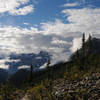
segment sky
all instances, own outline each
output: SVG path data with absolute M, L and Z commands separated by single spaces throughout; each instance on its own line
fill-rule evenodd
M 2 55 L 6 57 L 7 58 L 0 61 L 1 66 L 6 67 L 4 64 L 6 60 L 9 61 L 8 57 L 11 53 L 15 53 L 19 54 L 24 53 L 28 54 L 29 53 L 38 53 L 41 51 L 45 51 L 49 52 L 52 56 L 51 60 L 52 64 L 56 63 L 60 61 L 64 61 L 68 60 L 69 56 L 76 50 L 81 47 L 81 38 L 83 33 L 85 33 L 87 39 L 89 34 L 93 35 L 95 37 L 100 37 L 100 0 L 0 0 L 0 55 Z

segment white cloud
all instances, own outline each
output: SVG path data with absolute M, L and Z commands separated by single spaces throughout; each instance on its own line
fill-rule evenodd
M 66 32 L 67 32 L 67 29 L 66 24 L 64 24 L 61 20 L 57 19 L 56 18 L 55 22 L 41 23 L 42 26 L 41 26 L 43 34 L 46 35 L 52 34 L 61 35 Z M 61 32 L 62 32 L 62 33 L 61 34 Z
M 62 6 L 64 7 L 72 7 L 79 6 L 79 4 L 77 3 L 67 3 Z
M 10 26 L 8 27 L 1 27 L 0 30 L 0 54 L 8 56 L 11 53 L 38 53 L 42 50 L 46 51 L 53 55 L 54 56 L 56 56 L 52 58 L 58 57 L 56 58 L 59 58 L 59 55 L 57 54 L 61 53 L 61 55 L 64 51 L 64 49 L 71 45 L 69 41 L 68 43 L 67 40 L 64 36 L 64 38 L 55 34 L 56 35 L 51 34 L 50 36 L 50 34 L 46 35 L 42 34 L 45 32 L 41 30 L 36 29 L 38 28 L 31 27 L 30 29 L 15 27 Z M 60 43 L 56 43 L 56 41 L 58 42 Z M 55 62 L 57 61 L 55 58 Z M 53 58 L 52 62 L 54 60 Z M 67 47 L 66 45 L 67 43 Z M 66 40 L 63 40 L 64 39 Z
M 47 67 L 47 63 L 43 64 L 45 65 L 40 66 L 39 70 L 40 69 L 45 69 Z
M 69 49 L 73 52 L 77 51 L 76 50 L 81 48 L 82 46 L 82 36 L 80 37 L 75 38 L 77 37 L 75 37 L 72 42 L 73 43 L 71 48 Z M 86 42 L 90 34 L 92 36 L 92 34 L 91 34 L 86 33 L 85 36 L 85 40 Z M 95 36 L 97 36 L 96 34 Z
M 14 27 L 8 26 L 10 27 L 4 27 L 0 28 L 0 37 L 1 35 L 0 40 L 0 46 L 1 46 L 0 50 L 2 51 L 6 51 L 6 53 L 13 52 L 20 53 L 18 52 L 22 53 L 19 51 L 28 52 L 26 49 L 26 48 L 30 48 L 31 50 L 31 46 L 34 46 L 30 44 L 33 44 L 31 43 L 33 39 L 32 38 L 34 35 L 35 34 L 38 32 L 35 28 L 33 28 L 29 30 L 24 28 L 25 29 L 17 28 L 19 27 Z
M 60 35 L 65 37 L 68 36 L 66 37 L 70 36 L 80 34 L 80 32 L 83 32 L 95 34 L 99 34 L 100 28 L 99 29 L 100 23 L 100 19 L 99 21 L 100 15 L 100 9 L 98 8 L 93 9 L 91 8 L 92 9 L 88 8 L 85 8 L 81 9 L 65 9 L 61 12 L 66 16 L 66 21 L 70 23 L 64 23 L 60 20 L 58 19 L 57 18 L 55 22 L 41 23 L 42 25 L 42 32 L 43 30 L 45 35 L 52 34 Z
M 73 46 L 69 49 L 73 52 L 74 52 L 78 49 L 80 49 L 82 43 L 82 39 L 80 38 L 74 38 L 73 41 Z
M 9 57 L 4 58 L 6 59 L 0 59 L 0 68 L 7 69 L 9 69 L 9 65 L 5 65 L 5 62 L 19 62 L 21 60 L 13 60 L 9 59 Z
M 0 68 L 5 69 L 9 69 L 9 66 L 4 64 L 0 64 Z
M 53 44 L 68 44 L 68 42 L 63 40 L 60 40 L 56 38 L 53 38 L 51 42 Z
M 86 8 L 82 9 L 66 9 L 61 12 L 64 13 L 66 16 L 69 15 L 67 19 L 68 20 L 70 24 L 69 25 L 71 28 L 72 29 L 69 31 L 73 32 L 77 32 L 75 31 L 83 32 L 81 31 L 89 33 L 94 33 L 95 35 L 95 33 L 99 34 L 100 28 L 99 29 L 100 23 L 100 19 L 99 21 L 100 15 L 100 9 L 99 8 L 93 9 Z
M 22 65 L 24 66 L 19 66 L 18 69 L 29 69 L 30 67 L 31 66 Z
M 23 24 L 29 26 L 31 24 L 29 23 L 24 22 L 26 23 Z
M 7 12 L 12 15 L 25 15 L 33 11 L 34 11 L 34 6 L 32 5 L 28 5 L 21 8 L 20 6 L 23 5 L 27 4 L 29 1 L 30 0 L 0 0 L 0 13 L 4 13 Z
M 31 5 L 27 6 L 26 6 L 22 8 L 10 10 L 12 11 L 8 12 L 12 15 L 26 15 L 34 10 L 33 6 Z
M 100 23 L 100 19 L 99 21 L 100 15 L 100 9 L 98 8 L 93 9 L 89 8 L 85 8 L 83 9 L 65 9 L 61 12 L 65 14 L 65 16 L 68 16 L 67 19 L 69 22 L 68 27 L 70 27 L 70 30 L 68 31 L 73 32 L 77 34 L 79 34 L 76 32 L 84 32 L 86 33 L 86 37 L 88 37 L 88 34 L 93 34 L 91 35 L 97 36 L 97 33 L 100 38 L 100 32 L 99 34 L 100 30 L 100 27 L 99 29 Z M 80 38 L 78 38 L 74 37 L 73 43 L 73 47 L 72 45 L 71 51 L 74 51 L 78 49 L 79 47 L 80 49 L 80 45 L 81 43 Z
M 64 23 L 60 20 L 59 19 L 55 20 L 55 22 L 42 23 L 42 29 L 44 33 L 44 35 L 58 35 L 62 37 L 73 37 L 72 46 L 70 49 L 72 53 L 73 52 L 76 51 L 79 47 L 80 49 L 81 43 L 81 37 L 84 32 L 86 33 L 86 39 L 90 33 L 91 34 L 96 37 L 96 36 L 99 37 L 100 37 L 100 27 L 99 29 L 100 23 L 100 19 L 99 21 L 100 15 L 100 8 L 94 8 L 96 9 L 88 8 L 84 8 L 82 9 L 65 9 L 61 12 L 66 16 L 66 20 L 70 23 L 65 23 L 67 24 Z M 52 43 L 54 44 L 58 44 L 65 43 L 65 41 L 61 40 L 54 39 L 53 41 L 52 39 Z

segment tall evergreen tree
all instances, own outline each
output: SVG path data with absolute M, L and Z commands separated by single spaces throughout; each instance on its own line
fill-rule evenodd
M 82 49 L 83 53 L 83 57 L 84 56 L 85 50 L 85 33 L 83 33 L 82 42 L 82 47 L 83 51 Z
M 30 68 L 30 72 L 29 81 L 32 81 L 33 75 L 33 65 L 31 64 Z
M 76 61 L 75 61 L 77 65 L 80 65 L 80 57 L 79 50 L 77 49 L 75 57 Z
M 49 67 L 50 69 L 50 59 L 49 59 L 46 66 L 47 68 L 48 75 L 47 75 L 49 79 L 51 73 Z
M 89 33 L 88 44 L 88 55 L 92 53 L 92 37 Z
M 78 59 L 79 57 L 79 50 L 77 48 L 76 55 Z
M 82 49 L 81 62 L 81 68 L 79 69 L 84 69 L 85 65 L 85 60 L 86 52 L 85 39 L 85 33 L 83 33 L 82 42 Z
M 47 67 L 48 69 L 51 62 L 50 61 L 50 58 L 47 63 Z
M 89 33 L 89 35 L 87 43 L 87 61 L 88 65 L 91 65 L 92 63 L 93 57 L 94 59 L 93 52 L 94 52 L 93 49 L 92 37 Z

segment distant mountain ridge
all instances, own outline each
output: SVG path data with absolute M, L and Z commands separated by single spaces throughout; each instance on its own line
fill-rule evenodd
M 41 66 L 48 61 L 49 58 L 50 60 L 50 56 L 49 53 L 48 53 L 44 51 L 40 51 L 40 53 L 38 54 L 31 53 L 29 54 L 12 54 L 9 56 L 10 60 L 19 60 L 16 62 L 12 61 L 14 62 L 6 62 L 5 65 L 9 65 L 8 73 L 9 72 L 10 73 L 14 73 L 18 70 L 20 66 L 24 66 L 22 67 L 26 66 L 30 66 L 32 64 L 34 66 L 34 70 L 38 70 L 40 66 Z
M 41 51 L 37 54 L 32 53 L 26 54 L 22 53 L 24 54 L 11 54 L 9 57 L 10 60 L 12 60 L 12 62 L 5 62 L 5 65 L 9 66 L 9 69 L 2 69 L 1 67 L 0 72 L 0 82 L 5 82 L 3 81 L 7 80 L 8 76 L 13 74 L 17 72 L 18 70 L 22 70 L 18 68 L 21 66 L 23 66 L 23 69 L 25 69 L 24 66 L 29 66 L 29 69 L 31 64 L 34 66 L 34 70 L 38 70 L 40 66 L 44 65 L 48 60 L 49 58 L 50 60 L 50 56 L 49 53 L 48 53 L 44 51 Z M 1 58 L 1 60 L 5 58 L 1 57 L 0 60 Z

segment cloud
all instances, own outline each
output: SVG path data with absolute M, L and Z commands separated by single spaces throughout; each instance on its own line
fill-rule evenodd
M 33 11 L 34 11 L 34 6 L 27 3 L 30 1 L 28 0 L 0 0 L 0 13 L 4 13 L 7 12 L 12 15 L 25 15 Z M 23 5 L 25 7 L 20 7 Z M 25 5 L 25 4 L 29 4 L 27 5 Z
M 31 24 L 29 23 L 24 22 L 26 23 L 23 24 L 29 26 Z
M 100 32 L 99 34 L 100 30 L 100 27 L 99 29 L 100 23 L 100 19 L 99 21 L 100 15 L 100 8 L 94 8 L 96 9 L 88 8 L 84 8 L 82 9 L 65 9 L 62 11 L 63 15 L 64 13 L 68 22 L 69 22 L 68 27 L 70 27 L 70 30 L 66 31 L 69 32 L 67 31 L 73 32 L 77 34 L 78 34 L 78 32 L 82 34 L 82 32 L 85 32 L 86 33 L 86 37 L 88 37 L 89 34 L 91 34 L 96 37 L 98 33 L 99 38 L 100 36 Z M 80 48 L 81 40 L 80 42 L 80 37 L 76 38 L 76 36 L 75 36 L 73 41 L 73 45 L 71 49 L 71 51 L 74 51 L 78 49 L 76 48 Z
M 7 69 L 9 69 L 9 65 L 6 65 L 5 62 L 17 62 L 21 60 L 13 60 L 9 59 L 9 57 L 4 58 L 6 59 L 0 59 L 0 68 Z
M 79 4 L 77 3 L 67 3 L 62 6 L 64 7 L 72 7 L 79 6 Z
M 19 69 L 29 69 L 30 67 L 31 66 L 22 65 L 24 66 L 19 66 L 18 70 Z
M 42 30 L 44 31 L 44 35 L 48 35 L 53 34 L 60 35 L 58 36 L 70 38 L 71 37 L 73 38 L 72 43 L 72 47 L 70 48 L 71 52 L 73 52 L 77 50 L 79 47 L 80 49 L 81 43 L 81 38 L 83 33 L 85 32 L 86 34 L 86 39 L 90 33 L 91 34 L 96 37 L 100 37 L 100 27 L 99 29 L 100 23 L 100 19 L 99 21 L 100 15 L 100 8 L 94 8 L 96 9 L 88 8 L 82 8 L 80 9 L 65 9 L 61 12 L 65 15 L 66 21 L 69 23 L 63 23 L 61 20 L 57 19 L 56 18 L 55 22 L 41 23 L 42 25 Z M 60 42 L 60 46 L 62 42 L 65 43 L 65 41 L 61 40 L 54 39 L 53 41 L 52 39 L 52 43 L 55 44 L 59 44 Z
M 82 42 L 82 38 L 74 38 L 72 42 L 73 42 L 73 46 L 69 49 L 73 52 L 74 52 L 78 49 L 80 49 Z
M 60 35 L 66 37 L 64 36 L 76 35 L 81 33 L 79 32 L 83 32 L 95 34 L 99 34 L 100 28 L 99 29 L 100 23 L 99 19 L 100 17 L 100 9 L 98 8 L 93 9 L 91 8 L 84 8 L 82 9 L 66 9 L 62 10 L 62 12 L 64 15 L 66 19 L 65 23 L 64 24 L 61 20 L 57 19 L 56 18 L 55 22 L 41 23 L 42 25 L 42 27 L 41 27 L 44 32 L 45 35 L 52 34 Z M 78 34 L 75 34 L 76 33 Z
M 70 44 L 68 42 L 64 40 L 60 40 L 57 38 L 53 38 L 51 42 L 52 44 L 56 44 L 57 45 L 58 44 L 63 45 L 66 44 L 64 45 Z
M 52 34 L 47 34 L 49 35 L 42 34 L 45 32 L 41 30 L 37 30 L 39 29 L 33 27 L 29 29 L 17 27 L 8 26 L 10 27 L 8 27 L 4 26 L 6 27 L 1 27 L 0 30 L 0 55 L 4 55 L 9 56 L 9 54 L 14 53 L 20 54 L 21 53 L 38 53 L 43 50 L 43 51 L 47 51 L 48 52 L 52 55 L 53 55 L 52 61 L 55 62 L 58 60 L 60 61 L 59 58 L 58 52 L 60 55 L 60 53 L 62 54 L 63 53 L 65 49 L 69 48 L 71 44 L 70 42 L 66 42 L 68 41 L 67 38 L 59 36 L 60 35 Z M 65 56 L 62 56 L 63 60 L 65 59 Z M 55 60 L 53 59 L 56 58 Z M 57 42 L 59 43 L 56 43 Z
M 12 11 L 8 12 L 12 15 L 27 15 L 27 14 L 32 12 L 34 9 L 32 5 L 28 5 L 30 6 L 26 6 L 22 8 L 10 10 Z
M 53 22 L 41 23 L 42 26 L 41 27 L 42 31 L 44 35 L 54 34 L 63 36 L 64 34 L 65 33 L 66 33 L 69 27 L 66 27 L 66 23 L 65 25 L 61 20 L 57 19 Z
M 45 69 L 47 67 L 47 63 L 43 64 L 45 65 L 40 66 L 39 70 L 40 69 Z
M 71 27 L 71 31 L 73 32 L 80 31 L 81 33 L 81 31 L 89 33 L 87 32 L 92 33 L 96 34 L 95 33 L 99 34 L 100 28 L 99 30 L 100 22 L 99 20 L 100 16 L 100 9 L 98 8 L 94 9 L 90 8 L 92 9 L 86 8 L 82 8 L 84 9 L 70 9 L 72 10 L 68 9 L 65 9 L 61 12 L 65 14 L 65 16 L 70 15 L 67 17 L 67 21 L 68 20 L 70 24 L 68 25 Z
M 55 19 L 55 21 L 44 22 L 40 23 L 41 25 L 39 30 L 37 27 L 24 28 L 9 26 L 1 27 L 0 30 L 0 53 L 3 55 L 8 55 L 11 53 L 39 53 L 41 50 L 49 52 L 52 56 L 52 64 L 56 63 L 56 62 L 64 60 L 64 61 L 69 59 L 67 58 L 78 48 L 80 48 L 81 44 L 81 39 L 82 35 L 85 31 L 86 35 L 87 38 L 89 36 L 87 35 L 91 33 L 94 36 L 100 37 L 100 27 L 99 29 L 100 23 L 100 19 L 99 21 L 100 15 L 100 8 L 96 8 L 94 9 L 90 8 L 72 9 L 64 8 L 61 13 L 65 16 L 65 22 L 59 19 Z
M 61 12 L 65 15 L 66 15 L 66 21 L 67 19 L 68 23 L 64 23 L 59 19 L 57 19 L 53 22 L 41 23 L 41 27 L 39 31 L 39 29 L 34 27 L 30 27 L 30 29 L 17 27 L 10 26 L 2 27 L 0 29 L 0 50 L 1 54 L 9 54 L 13 52 L 16 53 L 39 53 L 41 50 L 46 51 L 53 55 L 52 58 L 52 63 L 54 63 L 63 60 L 67 60 L 68 56 L 78 48 L 80 47 L 81 41 L 80 39 L 84 31 L 85 32 L 87 37 L 89 33 L 93 34 L 95 36 L 100 36 L 100 32 L 99 34 L 100 28 L 99 30 L 100 22 L 99 20 L 100 16 L 100 9 L 95 9 L 85 8 L 83 9 L 65 9 Z M 67 15 L 68 13 L 69 15 L 68 17 Z

